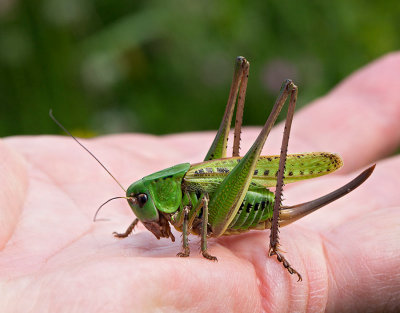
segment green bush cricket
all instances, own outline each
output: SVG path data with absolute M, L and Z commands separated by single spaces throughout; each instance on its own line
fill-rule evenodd
M 373 172 L 375 165 L 370 167 L 344 186 L 324 196 L 308 202 L 292 206 L 282 206 L 281 201 L 284 184 L 321 176 L 334 171 L 342 166 L 342 161 L 338 155 L 324 152 L 295 154 L 287 155 L 287 149 L 297 97 L 297 87 L 290 79 L 283 83 L 280 93 L 266 122 L 255 142 L 243 157 L 239 157 L 241 127 L 249 69 L 249 62 L 243 57 L 237 57 L 233 79 L 225 112 L 216 136 L 203 162 L 194 164 L 186 163 L 176 165 L 147 176 L 129 186 L 127 191 L 94 155 L 73 136 L 50 114 L 52 119 L 98 161 L 125 192 L 125 196 L 112 198 L 98 208 L 94 220 L 103 205 L 116 198 L 126 198 L 136 217 L 124 233 L 113 233 L 116 238 L 126 238 L 140 221 L 157 239 L 164 238 L 175 240 L 169 224 L 182 233 L 182 251 L 178 253 L 178 257 L 189 257 L 188 235 L 192 233 L 201 237 L 201 252 L 206 259 L 217 261 L 216 257 L 209 254 L 207 248 L 207 238 L 238 234 L 251 230 L 271 230 L 270 236 L 269 255 L 275 255 L 290 274 L 297 274 L 299 282 L 303 278 L 289 263 L 279 249 L 278 227 L 287 225 L 345 195 L 361 185 Z M 281 148 L 280 156 L 259 156 L 271 129 L 288 97 L 289 102 Z M 236 102 L 236 117 L 232 157 L 226 157 L 226 149 L 231 123 Z M 274 194 L 267 187 L 277 187 Z

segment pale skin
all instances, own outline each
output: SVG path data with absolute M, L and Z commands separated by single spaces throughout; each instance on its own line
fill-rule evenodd
M 395 312 L 400 309 L 400 155 L 390 156 L 400 145 L 400 53 L 383 57 L 352 75 L 325 97 L 319 99 L 295 114 L 288 152 L 325 151 L 340 153 L 346 165 L 335 174 L 285 187 L 284 204 L 296 204 L 323 195 L 343 185 L 372 163 L 377 163 L 374 173 L 364 184 L 347 196 L 282 229 L 280 233 L 282 248 L 291 264 L 302 274 L 303 282 L 297 282 L 297 277 L 290 275 L 274 257 L 268 257 L 269 231 L 255 231 L 242 235 L 209 240 L 209 252 L 218 257 L 218 262 L 207 261 L 197 251 L 200 238 L 190 237 L 191 256 L 187 258 L 175 257 L 180 250 L 180 234 L 175 232 L 176 242 L 158 240 L 140 224 L 130 237 L 118 240 L 111 235 L 113 231 L 123 232 L 135 218 L 124 200 L 113 201 L 101 211 L 97 223 L 92 222 L 93 214 L 101 203 L 114 196 L 124 196 L 123 192 L 91 157 L 69 138 L 58 136 L 12 137 L 0 140 L 0 306 L 3 312 L 150 312 L 254 312 L 322 312 L 361 312 L 376 311 Z M 108 136 L 82 141 L 110 170 L 124 186 L 154 171 L 182 162 L 197 162 L 202 160 L 215 134 L 208 132 L 157 137 L 132 134 Z M 283 126 L 279 125 L 271 133 L 262 154 L 278 154 Z M 245 153 L 259 132 L 258 128 L 244 128 L 241 153 Z M 221 103 L 221 116 L 225 107 Z

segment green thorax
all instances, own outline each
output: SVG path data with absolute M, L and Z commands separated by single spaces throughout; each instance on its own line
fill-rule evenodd
M 144 185 L 148 190 L 150 194 L 150 197 L 153 201 L 157 209 L 166 213 L 171 213 L 177 210 L 180 205 L 182 197 L 182 191 L 181 187 L 182 179 L 190 167 L 190 163 L 182 163 L 147 176 L 142 179 Z
M 135 208 L 134 212 L 140 220 L 149 220 L 148 212 L 153 211 L 155 209 L 165 213 L 174 213 L 179 207 L 182 200 L 182 188 L 181 186 L 183 177 L 190 167 L 190 163 L 182 163 L 144 177 L 140 180 L 130 185 L 127 191 L 127 197 L 145 193 L 149 199 L 143 208 Z

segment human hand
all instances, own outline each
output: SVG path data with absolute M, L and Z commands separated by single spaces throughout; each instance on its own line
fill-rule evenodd
M 2 312 L 181 312 L 293 312 L 398 311 L 400 307 L 400 278 L 398 269 L 400 256 L 400 200 L 399 187 L 400 159 L 399 155 L 384 159 L 398 147 L 400 140 L 400 75 L 400 54 L 391 54 L 358 71 L 327 95 L 295 114 L 288 152 L 331 151 L 341 155 L 346 165 L 338 173 L 286 187 L 284 204 L 295 204 L 321 196 L 348 182 L 369 164 L 377 162 L 376 170 L 366 182 L 350 194 L 291 225 L 280 230 L 280 241 L 292 266 L 302 274 L 304 282 L 298 283 L 296 276 L 291 276 L 274 257 L 268 257 L 269 231 L 254 231 L 241 235 L 209 240 L 209 252 L 218 257 L 218 263 L 205 260 L 198 252 L 198 238 L 191 236 L 191 255 L 188 259 L 175 257 L 181 248 L 179 233 L 175 232 L 176 242 L 158 240 L 141 225 L 127 239 L 119 240 L 110 235 L 114 231 L 123 232 L 134 218 L 126 202 L 115 200 L 102 210 L 97 223 L 91 222 L 96 208 L 108 198 L 124 194 L 96 162 L 69 138 L 57 136 L 11 137 L 0 140 L 0 299 Z M 152 172 L 183 162 L 197 162 L 202 160 L 215 134 L 208 132 L 157 137 L 145 135 L 115 135 L 82 141 L 110 170 L 124 186 Z M 282 131 L 282 124 L 272 131 L 262 154 L 278 154 Z M 261 128 L 246 128 L 242 138 L 242 154 L 250 147 Z

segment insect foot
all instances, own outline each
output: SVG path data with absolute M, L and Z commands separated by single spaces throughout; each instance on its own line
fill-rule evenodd
M 136 218 L 129 226 L 125 232 L 123 233 L 121 233 L 113 232 L 114 237 L 119 238 L 125 238 L 129 236 L 132 232 L 138 223 L 139 221 L 140 220 Z
M 283 266 L 287 269 L 290 274 L 296 274 L 298 277 L 298 282 L 301 281 L 302 281 L 302 277 L 300 273 L 299 273 L 292 267 L 291 266 L 284 256 L 274 248 L 271 247 L 269 252 L 269 256 L 271 256 L 276 255 L 278 261 L 283 263 Z
M 209 260 L 218 262 L 218 261 L 217 257 L 210 255 L 207 251 L 203 251 L 202 253 L 203 257 L 207 258 L 205 259 L 209 259 Z
M 178 253 L 177 256 L 180 257 L 189 257 L 190 253 L 189 247 L 185 247 L 183 251 Z
M 119 238 L 124 238 L 128 237 L 129 234 L 126 234 L 126 232 L 124 233 L 120 233 L 114 232 L 112 233 L 114 237 Z

